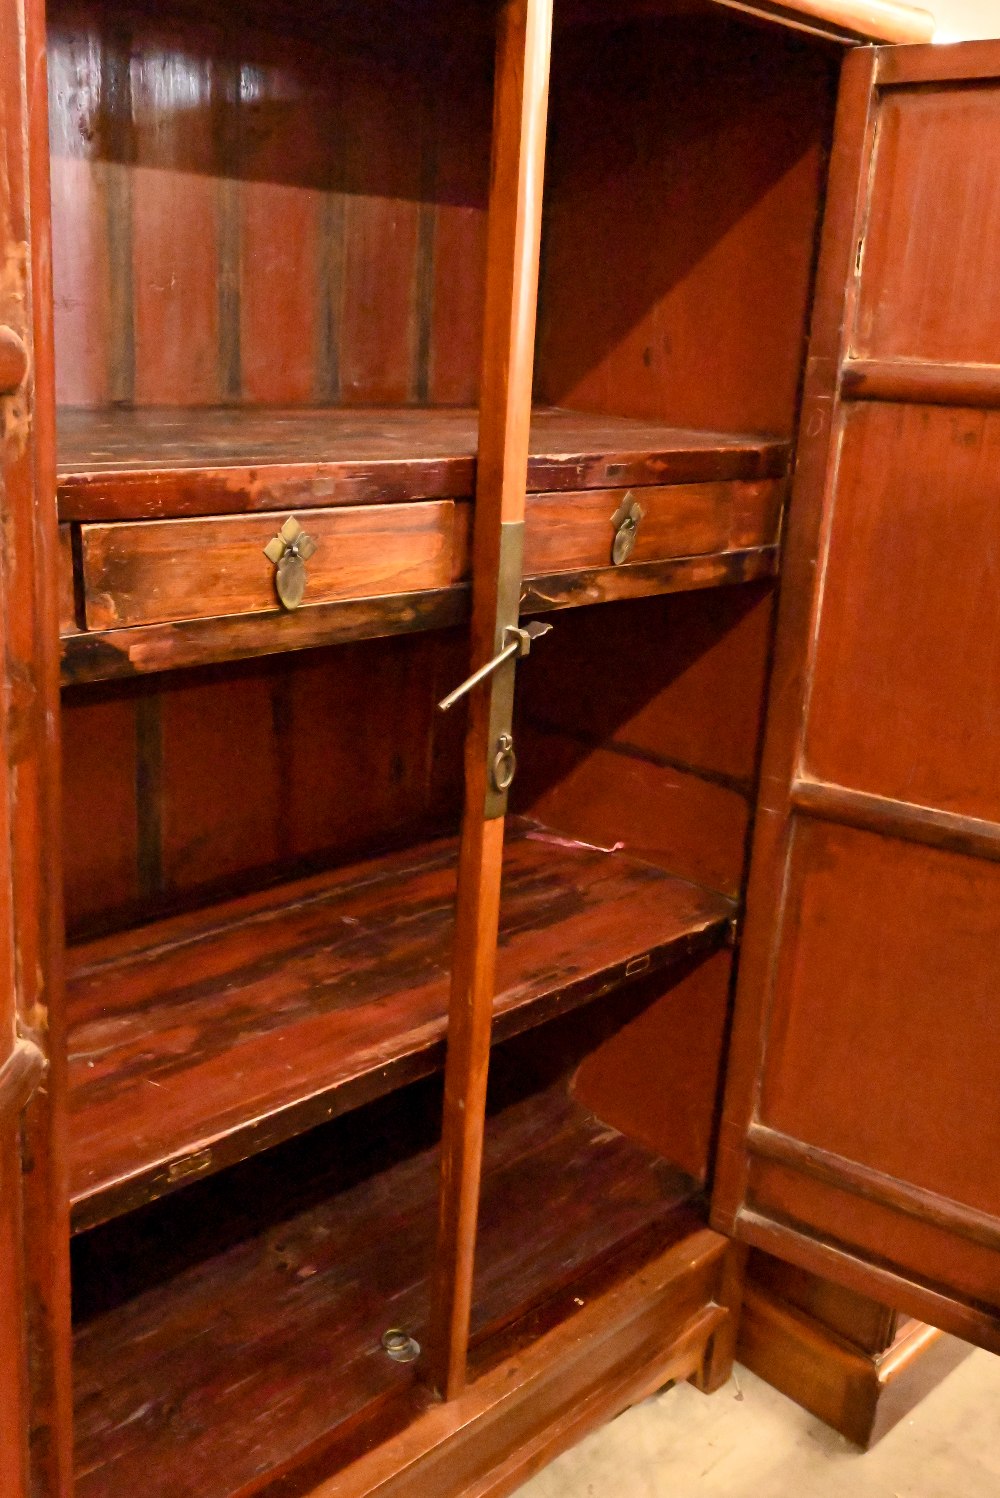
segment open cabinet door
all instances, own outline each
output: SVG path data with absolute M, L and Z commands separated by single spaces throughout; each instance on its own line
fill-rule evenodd
M 713 1212 L 720 1229 L 1000 1352 L 1000 42 L 958 46 L 868 49 L 849 55 L 843 77 L 782 589 L 782 599 Z
M 55 473 L 44 10 L 39 0 L 0 0 L 0 515 L 0 668 L 3 708 L 0 718 L 0 1493 L 9 1498 L 66 1498 L 72 1493 L 68 1259 L 68 1207 L 58 1119 L 62 1088 L 59 982 L 63 936 L 59 836 L 58 732 L 59 718 Z

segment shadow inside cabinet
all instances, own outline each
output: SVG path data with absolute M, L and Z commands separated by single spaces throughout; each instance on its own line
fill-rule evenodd
M 74 1248 L 76 1313 L 77 1491 L 86 1498 L 119 1493 L 157 1473 L 157 1491 L 223 1498 L 259 1492 L 289 1468 L 324 1454 L 327 1464 L 356 1450 L 356 1443 L 414 1419 L 427 1400 L 418 1383 L 420 1364 L 393 1362 L 381 1343 L 384 1332 L 397 1327 L 419 1343 L 426 1329 L 436 1215 L 440 1082 L 430 1078 L 186 1191 L 76 1238 Z M 477 1376 L 588 1297 L 700 1226 L 699 1182 L 594 1115 L 572 1092 L 572 1067 L 594 1043 L 593 1020 L 582 1028 L 555 1021 L 541 1047 L 525 1036 L 495 1050 L 487 1124 L 472 1334 Z M 648 995 L 630 996 L 628 1010 L 649 1003 Z M 597 1030 L 622 1021 L 605 1014 Z

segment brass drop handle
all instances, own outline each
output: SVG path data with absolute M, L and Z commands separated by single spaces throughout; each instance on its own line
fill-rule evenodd
M 19 335 L 10 326 L 1 326 L 0 331 L 0 398 L 10 396 L 16 393 L 26 379 L 29 366 L 29 357 L 27 347 Z
M 630 491 L 626 495 L 612 518 L 612 524 L 615 528 L 612 549 L 612 561 L 615 566 L 621 565 L 628 561 L 634 548 L 639 523 L 645 513 Z
M 284 523 L 277 534 L 264 549 L 264 554 L 275 567 L 275 587 L 279 602 L 288 611 L 296 610 L 302 603 L 306 587 L 307 577 L 305 565 L 317 550 L 317 544 L 292 515 Z
M 441 711 L 447 711 L 459 700 L 510 659 L 523 657 L 529 654 L 532 642 L 548 633 L 553 628 L 550 624 L 533 621 L 526 626 L 508 626 L 504 631 L 502 648 L 496 655 L 469 676 L 437 704 Z

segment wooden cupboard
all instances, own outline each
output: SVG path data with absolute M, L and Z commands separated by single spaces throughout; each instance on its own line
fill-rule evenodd
M 996 748 L 995 424 L 1000 342 L 1000 46 L 862 46 L 926 40 L 931 17 L 892 3 L 556 0 L 256 6 L 0 0 L 4 548 L 3 987 L 0 1472 L 11 1498 L 101 1498 L 139 1485 L 159 1498 L 503 1494 L 594 1424 L 675 1377 L 716 1388 L 732 1361 L 747 1243 L 998 1351 Z

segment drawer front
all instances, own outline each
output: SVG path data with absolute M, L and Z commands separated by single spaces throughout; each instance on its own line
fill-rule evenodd
M 784 480 L 728 481 L 528 495 L 525 534 L 525 575 L 529 577 L 613 566 L 616 519 L 624 507 L 637 502 L 642 512 L 625 566 L 771 545 L 778 540 Z
M 277 591 L 277 565 L 264 552 L 289 516 L 278 514 L 81 525 L 82 576 L 87 628 L 96 630 L 244 613 L 284 612 Z M 305 511 L 296 518 L 314 545 L 305 564 L 304 606 L 449 587 L 467 574 L 469 505 L 443 501 Z

